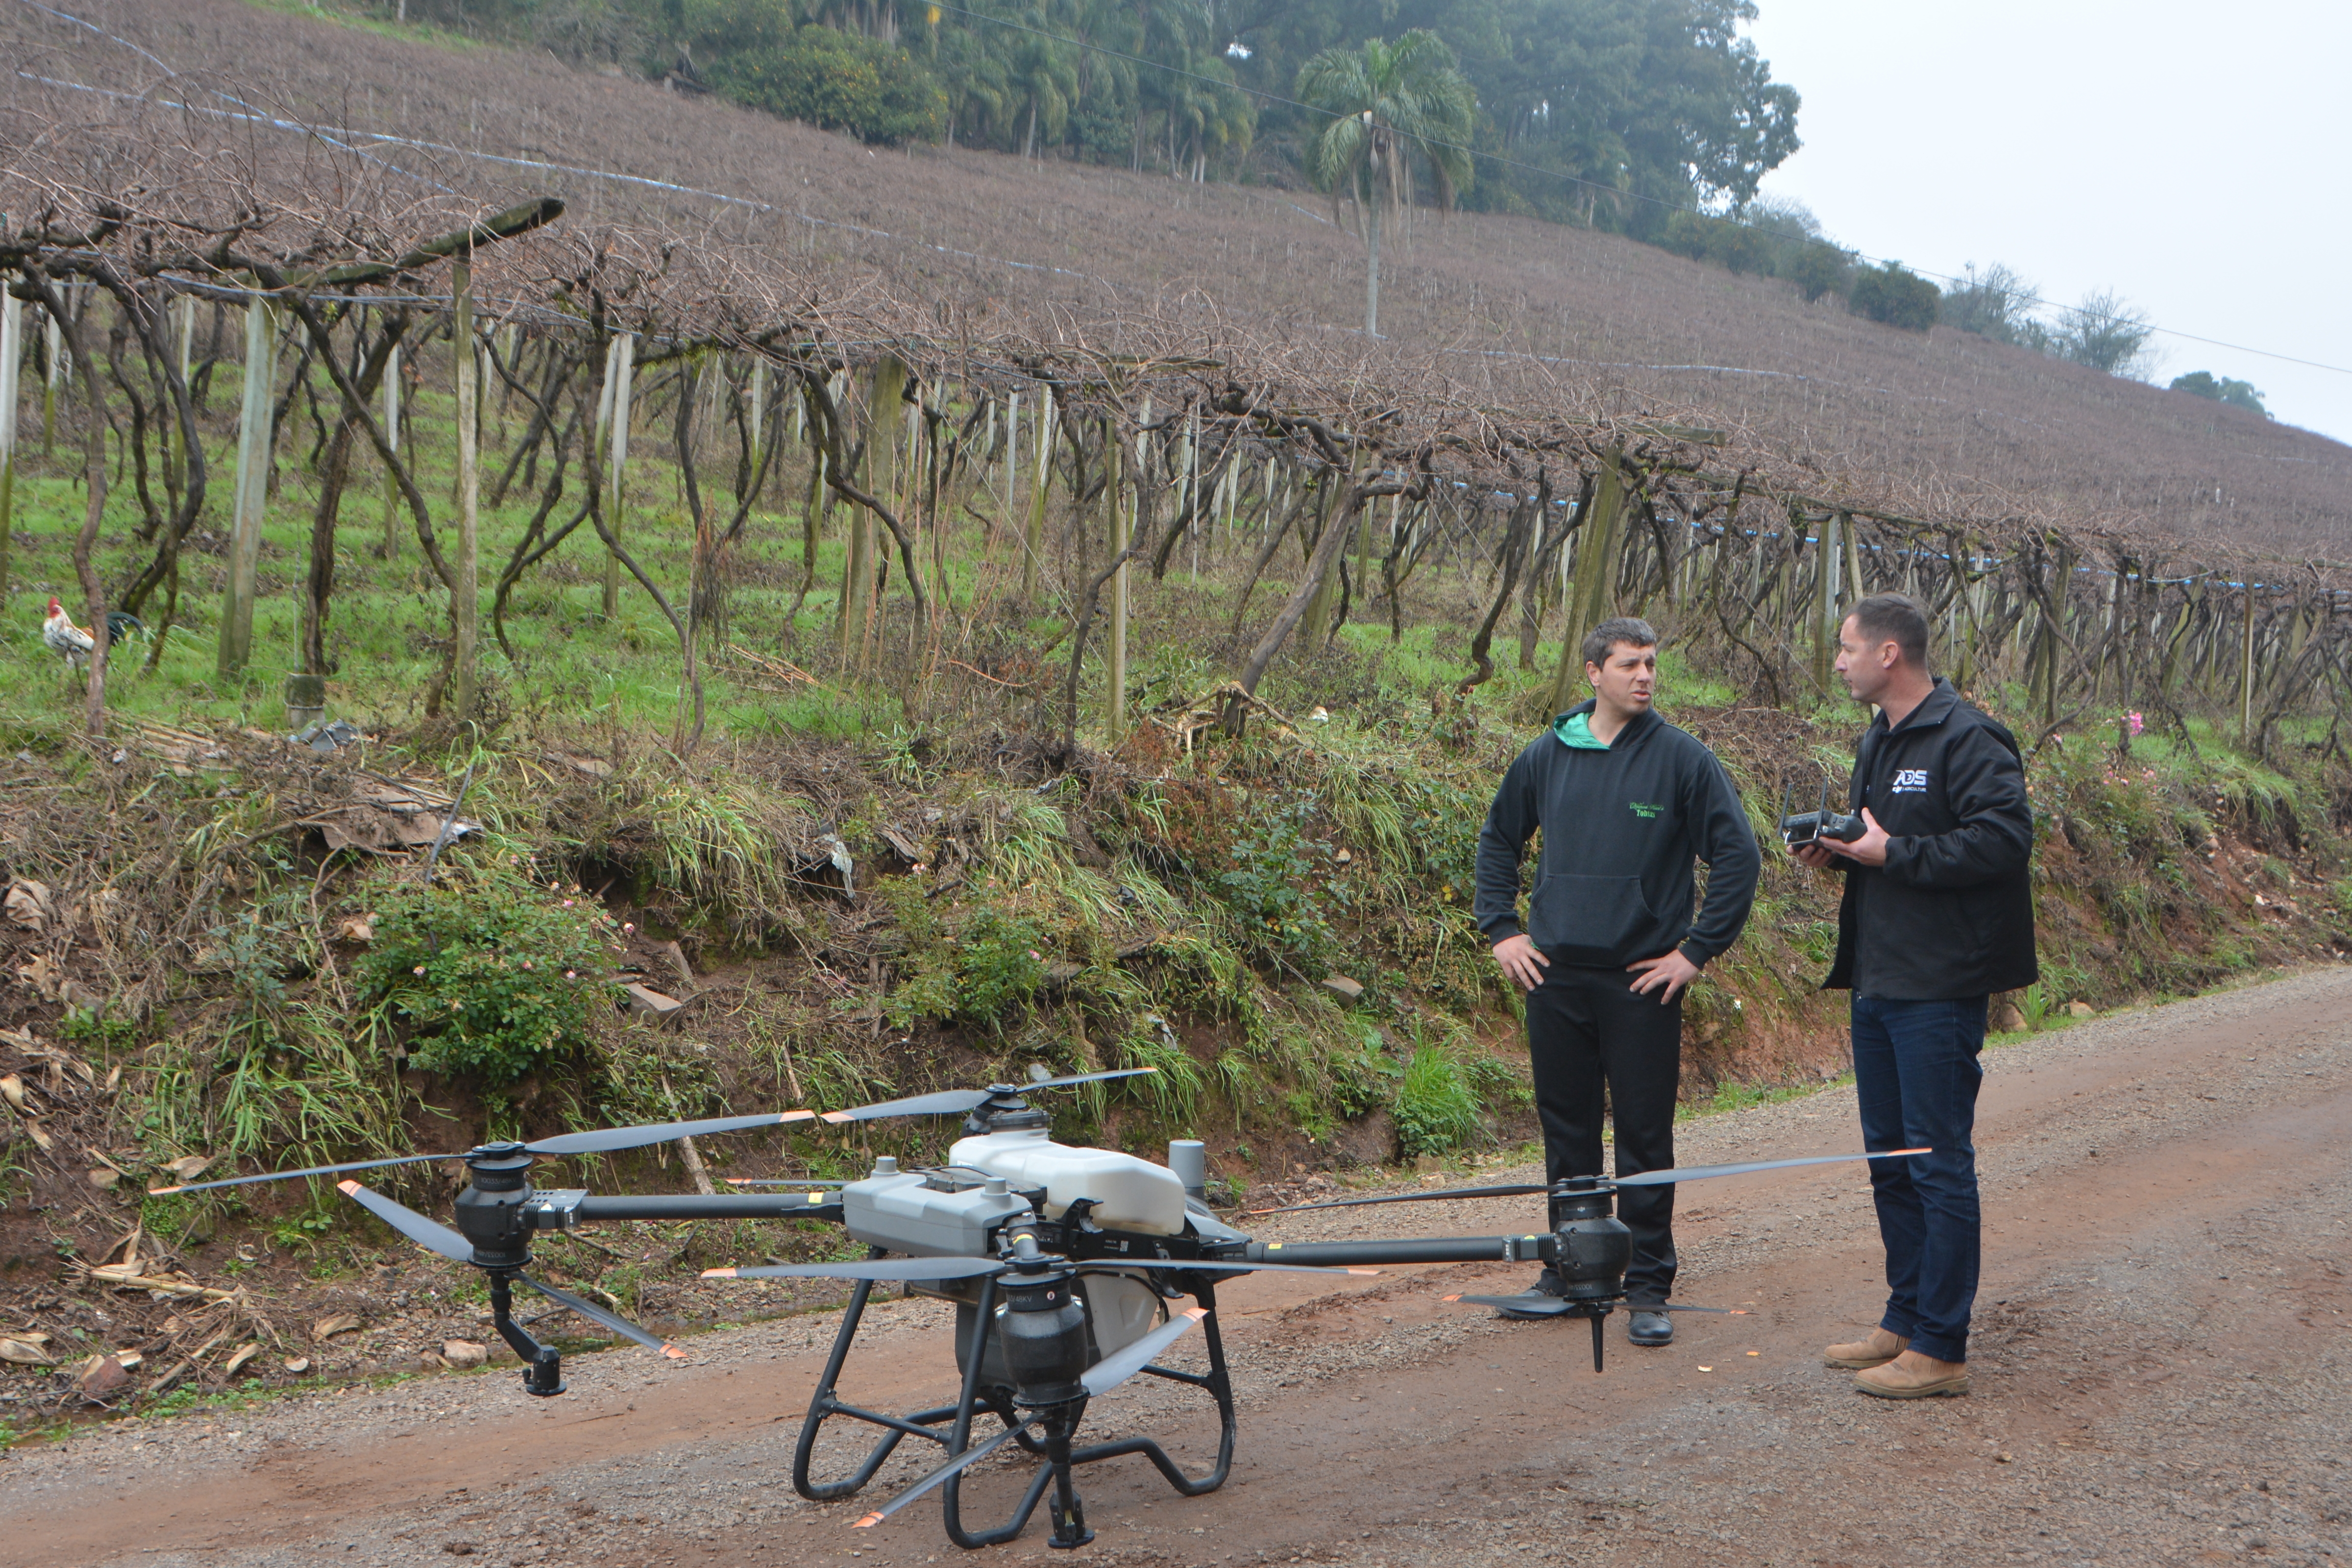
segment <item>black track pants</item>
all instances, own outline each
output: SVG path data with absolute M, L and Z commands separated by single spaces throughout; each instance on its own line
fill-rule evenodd
M 1614 1119 L 1616 1176 L 1673 1167 L 1673 1122 L 1679 1084 L 1681 1005 L 1631 993 L 1632 974 L 1622 971 L 1572 967 L 1554 962 L 1540 986 L 1527 996 L 1527 1017 L 1536 1103 L 1545 1136 L 1548 1181 L 1602 1173 L 1604 1090 Z M 1668 1300 L 1678 1267 L 1671 1233 L 1673 1187 L 1662 1186 L 1624 1190 L 1617 1195 L 1617 1213 L 1633 1233 L 1633 1258 L 1626 1279 L 1628 1298 L 1635 1305 Z

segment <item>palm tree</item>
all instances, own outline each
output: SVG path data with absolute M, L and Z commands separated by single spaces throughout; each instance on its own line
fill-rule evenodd
M 1468 146 L 1477 101 L 1450 47 L 1433 32 L 1414 28 L 1391 42 L 1372 37 L 1355 49 L 1334 46 L 1314 56 L 1300 68 L 1296 91 L 1305 102 L 1335 116 L 1316 137 L 1308 164 L 1317 184 L 1332 191 L 1336 212 L 1344 195 L 1363 214 L 1368 252 L 1366 331 L 1378 336 L 1380 243 L 1383 213 L 1406 209 L 1413 201 L 1416 163 L 1427 164 L 1437 204 L 1450 209 L 1456 190 L 1472 176 Z

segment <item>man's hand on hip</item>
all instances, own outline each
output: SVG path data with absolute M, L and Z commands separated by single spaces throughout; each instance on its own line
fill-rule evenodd
M 1636 995 L 1656 993 L 1662 1005 L 1672 1003 L 1700 973 L 1700 970 L 1677 948 L 1662 955 L 1628 965 L 1628 972 L 1637 976 L 1630 987 Z
M 1850 843 L 1830 840 L 1822 841 L 1831 852 L 1865 865 L 1877 867 L 1885 865 L 1889 836 L 1866 806 L 1861 815 L 1866 828 L 1862 837 Z
M 1549 963 L 1525 933 L 1517 933 L 1496 944 L 1493 950 L 1494 956 L 1507 976 L 1525 991 L 1535 990 L 1543 981 L 1543 970 Z

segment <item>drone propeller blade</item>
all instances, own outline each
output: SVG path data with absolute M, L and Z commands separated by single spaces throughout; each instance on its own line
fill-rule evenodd
M 1448 1303 L 1464 1302 L 1489 1306 L 1533 1316 L 1558 1316 L 1570 1311 L 1572 1304 L 1559 1298 L 1538 1293 L 1506 1296 L 1458 1294 L 1445 1296 L 1442 1299 Z
M 1106 1070 L 1076 1075 L 1041 1079 L 1022 1086 L 1024 1091 L 1082 1084 L 1158 1073 L 1160 1069 L 1154 1066 L 1135 1068 Z
M 1381 1270 L 1367 1266 L 1307 1265 L 1208 1260 L 1138 1258 L 1134 1259 L 1088 1259 L 1077 1267 L 1080 1272 L 1119 1271 L 1135 1268 L 1181 1270 L 1226 1273 L 1287 1272 L 1325 1275 L 1337 1274 L 1376 1276 Z
M 762 1279 L 828 1279 L 899 1282 L 974 1278 L 1003 1271 L 1009 1266 L 998 1260 L 975 1258 L 942 1257 L 939 1258 L 907 1258 L 793 1265 L 776 1265 L 714 1268 L 704 1271 L 703 1278 Z
M 869 1529 L 977 1462 L 990 1456 L 1034 1423 L 1026 1421 L 962 1452 L 877 1509 L 856 1521 L 853 1528 Z
M 529 1142 L 523 1146 L 534 1154 L 558 1155 L 614 1152 L 671 1141 L 682 1137 L 708 1135 L 814 1119 L 814 1112 L 793 1110 L 568 1133 Z
M 838 1180 L 817 1180 L 789 1178 L 756 1178 L 731 1177 L 724 1179 L 729 1185 L 741 1187 L 765 1187 L 789 1189 L 836 1189 L 847 1185 L 845 1182 Z
M 205 1191 L 238 1185 L 373 1169 L 408 1163 L 464 1158 L 455 1154 L 418 1154 L 291 1170 L 149 1189 L 149 1195 L 163 1195 Z
M 686 1360 L 686 1353 L 676 1346 L 659 1339 L 614 1312 L 577 1296 L 552 1287 L 528 1276 L 517 1274 L 516 1278 L 523 1284 L 563 1307 L 649 1349 L 655 1350 L 672 1359 Z
M 1148 1365 L 1158 1354 L 1208 1316 L 1206 1308 L 1194 1307 L 1174 1314 L 1169 1323 L 1098 1362 L 1082 1374 L 1081 1384 L 1089 1396 L 1104 1395 Z
M 1678 1303 L 1629 1303 L 1627 1310 L 1633 1311 L 1675 1312 L 1692 1312 L 1719 1315 L 1752 1315 L 1747 1309 L 1724 1309 Z
M 961 1114 L 976 1109 L 994 1096 L 996 1089 L 946 1090 L 822 1113 L 822 1121 L 833 1124 L 918 1115 Z M 1154 1073 L 1160 1069 L 1149 1067 L 1036 1079 L 1013 1088 L 1013 1092 L 1024 1094 L 1034 1090 Z
M 1654 1171 L 1613 1178 L 1618 1187 L 1673 1184 L 1683 1182 L 1795 1167 L 1927 1154 L 1933 1150 L 1919 1148 L 1854 1154 L 1793 1158 L 1769 1161 Z
M 410 1239 L 455 1262 L 471 1263 L 475 1255 L 473 1246 L 464 1236 L 352 1181 L 338 1183 L 341 1191 Z
M 975 1109 L 990 1098 L 990 1090 L 960 1089 L 937 1092 L 822 1113 L 821 1120 L 832 1125 L 898 1117 L 941 1114 L 961 1114 Z
M 1512 1184 L 1328 1201 L 1248 1211 L 1254 1215 L 1278 1214 L 1350 1206 L 1524 1195 L 1547 1193 L 1549 1189 L 1543 1184 Z

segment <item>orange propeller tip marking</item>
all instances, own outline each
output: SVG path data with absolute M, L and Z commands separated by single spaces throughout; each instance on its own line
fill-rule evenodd
M 355 1195 L 361 1189 L 361 1184 L 353 1180 L 346 1180 L 338 1184 L 338 1188 L 347 1195 Z
M 148 1195 L 167 1195 L 184 1190 L 181 1186 L 172 1186 L 170 1187 L 147 1189 Z
M 856 1118 L 847 1112 L 834 1111 L 822 1114 L 821 1120 L 831 1124 L 840 1124 L 853 1121 Z
M 1363 1276 L 1375 1276 L 1381 1271 L 1377 1268 L 1369 1267 L 1355 1267 L 1351 1266 L 1344 1268 L 1342 1271 L 1349 1275 Z
M 709 1268 L 702 1272 L 702 1278 L 738 1278 L 738 1268 L 733 1267 Z
M 682 1361 L 688 1359 L 686 1352 L 675 1345 L 666 1343 L 662 1348 L 662 1354 L 671 1359 Z
M 863 1529 L 871 1527 L 881 1522 L 884 1517 L 880 1512 L 872 1512 L 861 1518 L 854 1523 L 853 1528 Z
M 1442 1300 L 1450 1303 L 1458 1302 L 1463 1299 L 1459 1293 L 1443 1297 Z
M 1187 1310 L 1182 1315 L 1197 1321 L 1205 1318 L 1208 1314 L 1207 1309 L 1197 1306 Z
M 808 1110 L 795 1110 L 782 1113 L 779 1118 L 780 1122 L 817 1120 L 818 1113 Z

